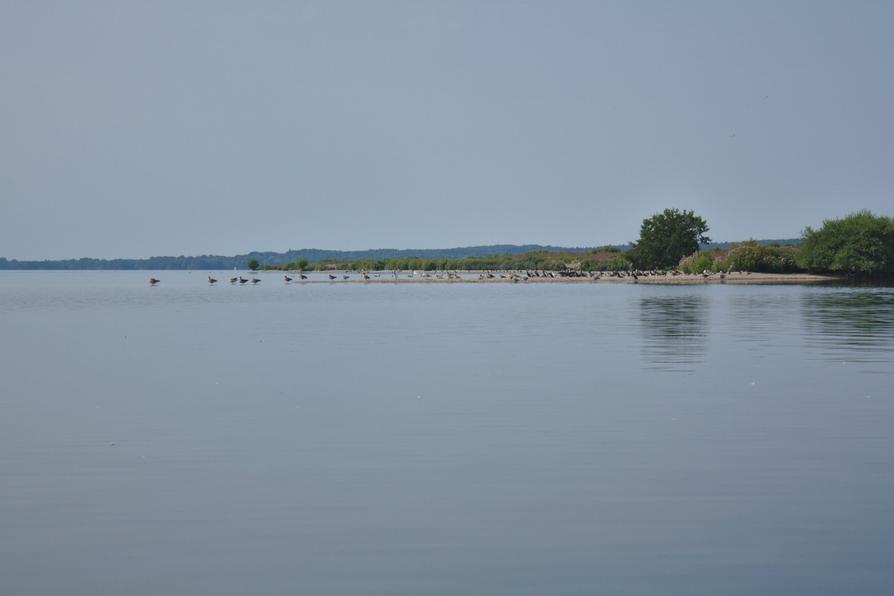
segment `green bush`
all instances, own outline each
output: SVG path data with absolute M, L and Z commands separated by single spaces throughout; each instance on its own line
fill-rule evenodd
M 723 256 L 718 257 L 713 264 L 713 271 L 743 271 L 773 273 L 791 273 L 800 270 L 795 260 L 798 250 L 795 246 L 761 245 L 753 241 L 749 241 L 738 245 L 732 248 Z
M 809 227 L 805 229 L 798 259 L 799 265 L 808 270 L 818 272 L 845 273 L 851 275 L 894 275 L 894 217 L 878 216 L 867 210 L 852 214 L 842 219 L 825 220 L 818 231 Z
M 610 271 L 629 271 L 632 267 L 631 263 L 622 255 L 618 255 L 609 259 L 601 264 L 601 270 Z
M 701 273 L 706 270 L 712 270 L 714 259 L 714 253 L 710 252 L 696 252 L 680 260 L 677 268 L 684 273 L 693 274 Z

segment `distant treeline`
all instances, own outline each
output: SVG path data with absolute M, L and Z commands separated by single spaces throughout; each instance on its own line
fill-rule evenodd
M 249 261 L 255 260 L 264 266 L 280 266 L 305 260 L 310 265 L 326 262 L 361 262 L 370 263 L 394 259 L 434 261 L 471 258 L 484 259 L 520 255 L 528 253 L 559 253 L 567 255 L 592 253 L 594 247 L 564 247 L 545 245 L 485 245 L 442 249 L 375 249 L 356 251 L 346 251 L 315 249 L 290 250 L 285 252 L 255 252 L 233 256 L 210 255 L 190 256 L 164 256 L 141 259 L 105 259 L 83 258 L 77 259 L 30 261 L 0 258 L 0 269 L 44 270 L 220 270 L 247 269 Z M 796 244 L 801 241 L 797 239 L 761 240 L 760 244 Z M 712 243 L 703 248 L 727 248 L 732 243 Z M 631 248 L 629 244 L 610 247 L 624 253 Z M 475 265 L 474 259 L 468 265 Z M 400 267 L 406 269 L 421 267 Z
M 208 255 L 194 256 L 167 256 L 142 259 L 99 259 L 87 258 L 62 260 L 22 261 L 0 258 L 0 269 L 42 269 L 57 270 L 76 269 L 163 270 L 186 270 L 247 269 L 249 261 L 256 260 L 263 265 L 279 265 L 304 259 L 309 263 L 338 260 L 370 260 L 414 257 L 431 259 L 458 258 L 470 256 L 487 256 L 507 254 L 518 254 L 533 251 L 560 252 L 588 252 L 591 247 L 565 247 L 534 245 L 489 245 L 439 249 L 375 249 L 355 251 L 312 249 L 291 250 L 284 252 L 255 252 L 233 256 Z
M 626 271 L 634 268 L 627 256 L 627 247 L 605 246 L 591 249 L 585 252 L 577 251 L 550 252 L 543 250 L 535 250 L 518 254 L 504 254 L 485 256 L 471 256 L 456 258 L 441 258 L 405 257 L 374 259 L 333 259 L 312 263 L 305 259 L 300 259 L 283 264 L 265 265 L 265 269 L 318 271 L 333 270 L 366 270 L 370 271 L 395 270 L 420 270 L 425 271 L 464 270 L 561 270 L 572 269 L 586 271 Z M 787 240 L 779 241 L 768 240 L 743 243 L 752 246 L 766 247 L 770 250 L 794 250 L 798 241 Z M 704 245 L 701 249 L 709 254 L 719 254 L 742 244 L 725 242 Z

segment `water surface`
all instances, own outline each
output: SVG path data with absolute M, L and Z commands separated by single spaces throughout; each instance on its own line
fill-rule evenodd
M 449 594 L 553 594 L 886 593 L 894 581 L 894 289 L 799 286 L 658 286 L 608 284 L 288 285 L 271 273 L 257 287 L 208 286 L 204 273 L 164 272 L 158 287 L 149 288 L 144 272 L 1 272 L 0 285 L 0 592 L 12 594 Z

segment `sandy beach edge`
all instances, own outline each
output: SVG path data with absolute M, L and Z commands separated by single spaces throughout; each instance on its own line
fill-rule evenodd
M 619 277 L 604 275 L 597 277 L 563 277 L 549 278 L 539 277 L 521 278 L 501 277 L 491 278 L 456 278 L 452 279 L 432 277 L 394 277 L 389 274 L 365 279 L 352 274 L 349 279 L 323 280 L 294 280 L 293 284 L 442 284 L 508 283 L 529 284 L 547 283 L 584 284 L 616 283 L 661 285 L 735 284 L 810 284 L 840 282 L 846 282 L 846 278 L 826 275 L 804 274 L 736 273 L 721 274 L 717 273 L 708 276 L 685 274 L 675 275 L 641 275 L 635 279 L 629 276 Z

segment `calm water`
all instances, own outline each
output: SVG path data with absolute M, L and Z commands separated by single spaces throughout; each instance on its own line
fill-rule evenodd
M 204 273 L 164 272 L 159 287 L 149 288 L 145 272 L 1 272 L 0 281 L 0 592 L 6 594 L 824 594 L 891 593 L 894 572 L 894 288 L 754 286 L 516 285 L 285 285 L 273 274 L 257 287 L 207 286 Z

